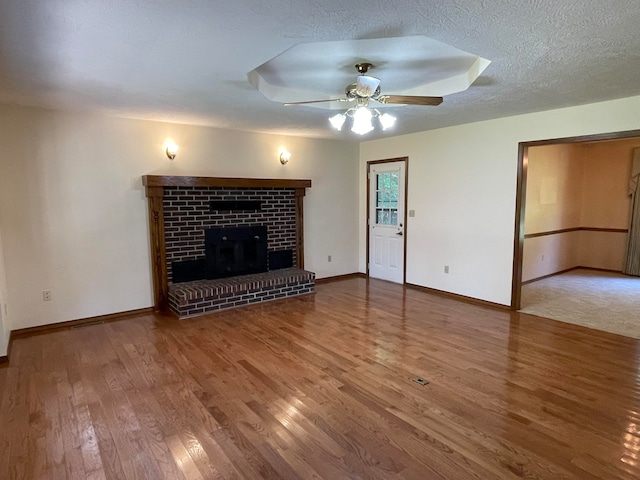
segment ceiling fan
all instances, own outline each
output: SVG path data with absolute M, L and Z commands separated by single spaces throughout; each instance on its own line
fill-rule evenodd
M 356 78 L 356 82 L 348 85 L 345 90 L 346 99 L 331 99 L 294 102 L 285 103 L 285 106 L 300 105 L 316 103 L 333 102 L 355 102 L 359 106 L 367 106 L 369 99 L 382 104 L 418 105 L 433 106 L 437 106 L 443 102 L 443 97 L 423 96 L 391 95 L 381 95 L 380 84 L 380 79 L 367 75 L 367 73 L 373 66 L 371 63 L 364 62 L 354 65 L 359 74 Z

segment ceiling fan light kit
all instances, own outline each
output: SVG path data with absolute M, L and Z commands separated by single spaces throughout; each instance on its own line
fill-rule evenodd
M 336 130 L 340 131 L 348 117 L 353 119 L 351 131 L 357 134 L 362 135 L 369 133 L 374 129 L 372 119 L 377 118 L 383 131 L 390 128 L 395 124 L 396 118 L 388 113 L 382 113 L 376 109 L 371 110 L 365 106 L 358 106 L 349 109 L 344 113 L 337 114 L 329 118 L 329 121 Z
M 336 101 L 341 102 L 356 102 L 355 106 L 350 108 L 344 113 L 335 115 L 329 118 L 329 123 L 340 132 L 348 116 L 353 119 L 351 131 L 360 135 L 365 135 L 374 129 L 372 118 L 377 118 L 383 131 L 389 129 L 395 124 L 396 118 L 388 113 L 381 113 L 377 108 L 369 109 L 369 102 L 372 101 L 381 104 L 402 104 L 427 105 L 436 106 L 443 102 L 442 97 L 398 95 L 380 95 L 380 79 L 367 75 L 368 70 L 374 66 L 369 63 L 363 62 L 354 65 L 359 74 L 355 82 L 347 86 L 345 90 L 346 99 L 336 99 L 320 100 L 286 103 L 285 106 Z
M 287 106 L 296 105 L 339 111 L 337 115 L 333 112 L 329 120 L 333 128 L 340 131 L 349 118 L 351 122 L 351 131 L 363 136 L 375 129 L 388 130 L 395 124 L 395 116 L 378 111 L 395 105 L 437 106 L 443 102 L 443 96 L 466 90 L 488 65 L 490 61 L 435 40 L 419 35 L 415 36 L 296 44 L 248 73 L 249 82 L 270 100 L 283 103 Z M 335 91 L 336 81 L 347 83 L 349 78 L 342 68 L 332 73 L 336 65 L 344 66 L 344 55 L 334 52 L 351 52 L 357 74 L 340 95 Z M 380 78 L 369 74 L 375 65 L 363 59 L 376 57 Z M 384 83 L 394 94 L 382 93 Z M 412 119 L 416 112 L 409 112 Z M 315 59 L 310 65 L 308 58 Z

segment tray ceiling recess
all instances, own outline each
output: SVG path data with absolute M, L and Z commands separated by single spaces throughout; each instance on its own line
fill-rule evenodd
M 344 110 L 345 88 L 354 82 L 354 64 L 365 62 L 373 65 L 369 74 L 379 78 L 383 95 L 406 96 L 428 96 L 441 97 L 466 90 L 487 67 L 491 61 L 424 36 L 402 37 L 310 43 L 302 43 L 294 46 L 249 72 L 248 77 L 251 84 L 267 98 L 275 102 L 291 103 L 327 100 L 304 106 L 332 110 Z M 387 108 L 398 105 L 376 103 L 375 108 Z

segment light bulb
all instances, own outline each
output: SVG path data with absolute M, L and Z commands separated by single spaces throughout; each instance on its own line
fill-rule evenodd
M 373 130 L 372 120 L 372 114 L 370 110 L 365 107 L 361 107 L 356 110 L 353 116 L 353 125 L 351 129 L 354 133 L 361 135 L 368 133 Z
M 392 127 L 395 123 L 396 119 L 395 117 L 387 113 L 383 113 L 378 117 L 383 130 L 385 130 Z
M 176 156 L 179 149 L 178 145 L 174 143 L 171 142 L 166 145 L 166 147 L 165 151 L 169 159 L 173 160 Z
M 329 118 L 329 120 L 331 124 L 336 130 L 340 131 L 347 117 L 343 114 L 336 114 L 336 115 Z
M 288 163 L 291 157 L 291 153 L 285 150 L 282 150 L 279 156 L 280 163 L 284 165 Z

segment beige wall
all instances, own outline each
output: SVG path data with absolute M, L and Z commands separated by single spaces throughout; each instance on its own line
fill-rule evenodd
M 535 147 L 528 148 L 528 160 L 526 194 L 525 225 L 525 234 L 529 234 L 577 227 L 581 226 L 583 186 L 583 174 L 584 164 L 576 153 L 576 147 L 569 145 L 561 144 Z
M 581 160 L 580 152 L 577 146 L 569 144 L 530 147 L 528 151 L 525 220 L 524 229 L 525 235 L 580 227 L 582 218 L 584 164 Z M 522 280 L 526 281 L 579 266 L 580 232 L 567 232 L 553 235 L 527 238 L 524 242 Z
M 3 152 L 0 168 L 0 229 L 3 233 L 10 330 L 147 307 L 152 303 L 147 203 L 140 177 L 146 174 L 193 175 L 269 178 L 310 178 L 313 183 L 305 198 L 305 266 L 320 278 L 357 271 L 358 232 L 357 227 L 357 145 L 351 143 L 241 132 L 85 114 L 0 106 L 0 142 Z M 168 160 L 163 150 L 164 143 L 171 137 L 181 148 L 175 161 Z M 289 164 L 283 167 L 277 158 L 280 147 L 285 147 L 293 153 Z M 53 301 L 42 302 L 42 290 L 52 291 Z
M 630 200 L 627 194 L 627 187 L 630 171 L 632 149 L 640 145 L 640 139 L 633 139 L 583 144 L 567 144 L 535 147 L 529 148 L 528 157 L 527 198 L 525 214 L 525 233 L 530 234 L 578 227 L 624 229 L 628 227 Z M 525 239 L 523 266 L 523 281 L 530 280 L 578 266 L 616 270 L 621 270 L 626 247 L 626 233 L 583 231 L 571 232 Z
M 617 271 L 622 271 L 623 264 L 626 251 L 627 237 L 626 233 L 581 231 L 579 241 L 577 266 Z
M 531 238 L 525 239 L 523 254 L 523 258 L 522 281 L 527 281 L 580 266 L 581 236 L 582 232 L 576 231 L 565 233 Z
M 584 175 L 584 190 L 589 195 L 584 195 L 581 222 L 584 227 L 612 228 L 628 229 L 630 206 L 630 198 L 628 194 L 628 185 L 631 169 L 633 149 L 640 147 L 640 139 L 634 139 L 585 144 L 578 147 L 580 156 L 585 164 Z
M 584 192 L 581 222 L 584 227 L 627 229 L 629 225 L 631 202 L 628 192 L 628 186 L 631 170 L 633 148 L 640 148 L 640 138 L 585 144 L 580 146 L 580 154 L 585 163 L 583 186 Z M 584 266 L 621 271 L 626 253 L 627 233 L 581 231 L 579 265 Z
M 519 142 L 640 129 L 640 96 L 613 101 L 480 122 L 362 143 L 360 149 L 360 271 L 366 271 L 366 161 L 409 156 L 408 208 L 416 210 L 416 216 L 407 220 L 407 282 L 505 305 L 510 304 L 511 293 L 516 184 Z M 443 265 L 450 265 L 449 275 L 444 273 Z

